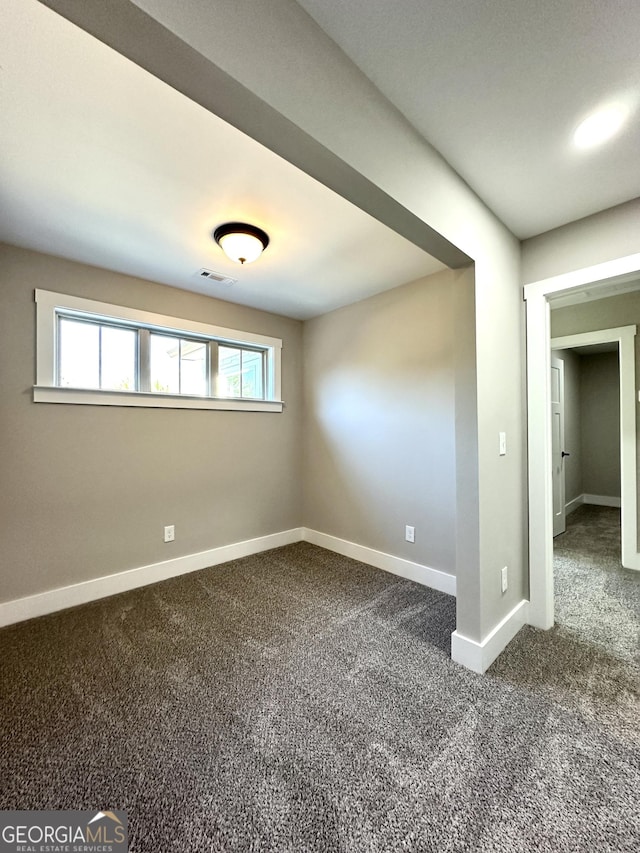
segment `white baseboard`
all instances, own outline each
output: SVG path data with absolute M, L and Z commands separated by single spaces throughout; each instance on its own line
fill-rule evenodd
M 523 625 L 527 623 L 529 605 L 529 601 L 523 600 L 480 642 L 472 640 L 460 634 L 456 630 L 452 634 L 452 643 L 451 656 L 454 661 L 480 674 L 484 673 L 517 634 Z
M 348 557 L 358 560 L 383 570 L 408 579 L 437 590 L 455 596 L 456 592 L 456 576 L 432 568 L 336 537 L 312 529 L 304 528 L 304 539 L 311 543 Z
M 456 580 L 454 576 L 422 565 L 309 529 L 300 527 L 136 568 L 62 587 L 14 600 L 0 603 L 0 627 L 26 620 L 103 598 L 250 555 L 303 540 L 455 596 L 456 592 Z
M 584 495 L 582 494 L 565 504 L 565 512 L 567 516 L 574 511 L 580 506 L 584 503 Z
M 565 511 L 567 515 L 576 510 L 582 504 L 621 508 L 621 498 L 613 496 L 605 496 L 589 494 L 585 493 L 580 495 L 565 504 Z
M 300 541 L 304 538 L 302 527 L 289 530 L 204 551 L 132 569 L 106 576 L 51 590 L 16 600 L 0 603 L 0 627 L 47 614 L 164 580 L 274 548 Z
M 621 508 L 621 498 L 613 496 L 605 496 L 589 494 L 583 494 L 583 503 L 586 504 L 610 507 Z

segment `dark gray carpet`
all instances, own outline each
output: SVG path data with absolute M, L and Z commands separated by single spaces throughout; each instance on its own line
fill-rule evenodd
M 640 840 L 640 753 L 638 733 L 638 670 L 633 661 L 569 627 L 542 633 L 526 628 L 484 678 L 450 662 L 450 634 L 455 626 L 455 603 L 451 598 L 302 542 L 1 631 L 2 689 L 0 808 L 115 808 L 127 811 L 133 853 L 180 853 L 190 851 L 380 851 L 637 851 Z
M 556 620 L 565 631 L 597 645 L 619 658 L 636 663 L 640 663 L 640 621 L 639 574 L 635 571 L 622 569 L 620 560 L 621 550 L 620 509 L 583 505 L 567 517 L 567 531 L 554 540 L 554 572 Z

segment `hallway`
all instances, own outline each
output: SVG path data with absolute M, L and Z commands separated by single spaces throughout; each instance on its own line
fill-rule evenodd
M 640 573 L 622 568 L 620 560 L 620 509 L 589 505 L 582 505 L 567 517 L 567 531 L 554 539 L 555 624 L 578 636 L 581 641 L 595 644 L 616 658 L 631 663 L 639 661 L 640 643 Z

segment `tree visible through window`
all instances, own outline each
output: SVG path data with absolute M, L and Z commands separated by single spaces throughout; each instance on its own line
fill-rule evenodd
M 264 354 L 260 351 L 236 348 L 220 345 L 218 351 L 220 396 L 261 399 L 264 395 L 263 385 L 264 363 Z

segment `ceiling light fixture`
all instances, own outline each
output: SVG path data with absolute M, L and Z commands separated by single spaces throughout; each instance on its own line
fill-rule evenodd
M 580 123 L 574 133 L 573 139 L 576 146 L 580 148 L 589 148 L 594 147 L 608 140 L 618 132 L 628 117 L 629 109 L 621 103 L 609 105 L 593 113 Z
M 230 222 L 217 227 L 213 233 L 214 240 L 223 250 L 228 257 L 235 262 L 242 264 L 249 263 L 256 260 L 267 247 L 269 243 L 269 237 L 262 229 L 249 224 L 237 222 Z

